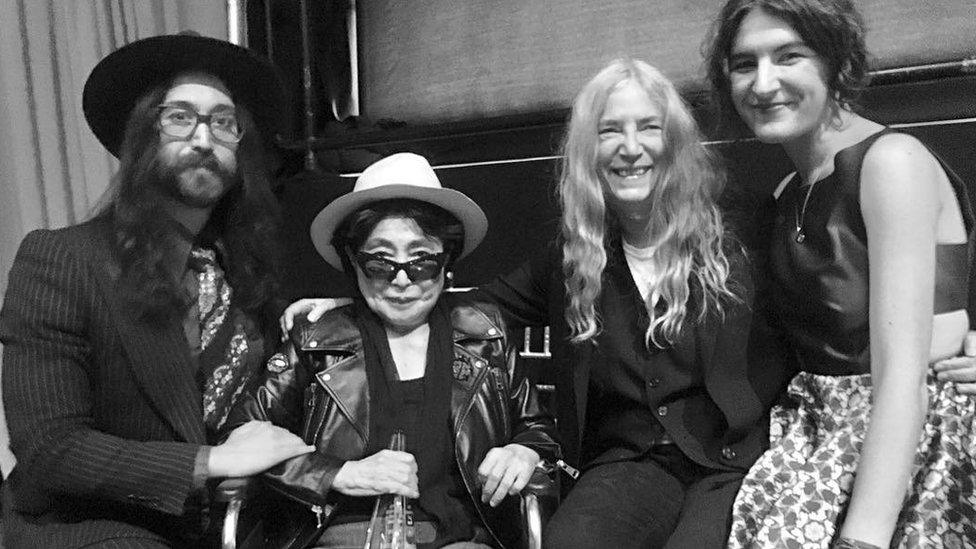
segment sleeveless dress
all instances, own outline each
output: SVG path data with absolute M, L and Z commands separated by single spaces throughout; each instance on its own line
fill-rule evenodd
M 861 164 L 868 149 L 887 129 L 837 153 L 834 173 L 807 188 L 794 176 L 779 199 L 771 246 L 772 306 L 795 348 L 801 372 L 790 382 L 786 402 L 772 409 L 770 421 L 770 449 L 752 466 L 736 498 L 729 544 L 730 548 L 827 548 L 840 529 L 850 496 L 871 409 L 871 388 L 868 328 L 868 270 L 867 239 L 859 202 Z M 929 410 L 917 453 L 909 489 L 891 546 L 910 548 L 976 548 L 976 496 L 974 490 L 976 447 L 976 402 L 967 396 L 956 394 L 951 384 L 940 382 L 930 373 L 928 380 Z M 968 244 L 937 245 L 935 314 L 966 308 L 971 248 Z M 963 182 L 942 164 L 952 184 L 972 243 L 973 217 Z

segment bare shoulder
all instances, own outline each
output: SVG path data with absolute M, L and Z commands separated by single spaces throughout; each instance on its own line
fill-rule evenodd
M 871 145 L 865 155 L 862 168 L 862 180 L 875 174 L 888 178 L 903 179 L 907 177 L 914 179 L 923 176 L 936 177 L 941 171 L 937 160 L 921 141 L 911 135 L 900 133 L 891 133 L 878 138 L 876 142 Z
M 932 188 L 940 183 L 946 177 L 937 159 L 918 139 L 910 135 L 898 133 L 892 133 L 881 137 L 869 148 L 863 160 L 861 178 L 862 189 L 868 193 L 877 192 L 889 194 L 896 191 L 903 196 L 916 196 L 922 194 L 932 195 Z
M 894 133 L 882 136 L 868 149 L 863 161 L 860 180 L 862 212 L 869 228 L 874 225 L 890 232 L 893 226 L 910 226 L 914 223 L 935 226 L 941 201 L 940 193 L 936 191 L 945 176 L 938 162 L 929 150 L 916 138 L 905 134 Z

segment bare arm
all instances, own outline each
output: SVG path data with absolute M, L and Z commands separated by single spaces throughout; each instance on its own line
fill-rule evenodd
M 926 378 L 932 334 L 937 224 L 941 208 L 938 190 L 941 172 L 932 156 L 913 138 L 901 134 L 881 138 L 866 155 L 861 176 L 861 205 L 869 243 L 870 287 L 869 317 L 873 406 L 847 518 L 840 535 L 882 546 L 888 546 L 904 499 L 927 407 Z

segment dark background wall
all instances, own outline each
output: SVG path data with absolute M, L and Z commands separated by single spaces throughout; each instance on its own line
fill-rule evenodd
M 543 129 L 535 128 L 512 129 L 479 136 L 461 136 L 376 144 L 355 151 L 359 154 L 380 156 L 394 152 L 409 151 L 425 154 L 435 166 L 450 165 L 479 157 L 489 148 L 496 154 L 488 155 L 500 163 L 437 169 L 443 184 L 469 194 L 486 211 L 490 224 L 489 236 L 477 251 L 457 266 L 456 279 L 458 286 L 476 285 L 511 269 L 537 252 L 559 231 L 555 193 L 557 144 L 561 126 Z M 903 129 L 928 144 L 968 182 L 976 182 L 976 112 L 976 77 L 946 79 L 939 82 L 897 87 L 896 94 L 884 89 L 868 95 L 868 106 L 876 118 L 889 123 L 913 123 Z M 324 172 L 304 172 L 283 182 L 280 194 L 285 208 L 290 262 L 289 289 L 293 296 L 346 294 L 349 290 L 343 277 L 324 264 L 312 247 L 307 231 L 312 217 L 333 198 L 350 190 L 355 179 Z M 747 222 L 752 210 L 792 168 L 782 150 L 747 139 L 736 139 L 713 144 L 723 155 L 731 172 L 727 193 L 736 193 L 735 203 L 743 209 Z M 964 103 L 954 104 L 949 96 L 958 96 Z M 919 117 L 904 116 L 904 112 L 927 114 Z M 889 107 L 896 110 L 890 115 L 885 112 Z
M 361 114 L 357 130 L 401 124 L 417 126 L 537 113 L 565 108 L 587 78 L 613 57 L 633 55 L 660 68 L 686 93 L 702 90 L 701 44 L 724 0 L 365 0 L 356 1 L 355 25 L 349 15 L 352 0 L 307 0 L 312 76 L 323 92 L 331 92 L 349 81 L 350 26 L 354 28 Z M 966 0 L 856 0 L 868 28 L 867 41 L 873 69 L 889 69 L 976 57 L 976 1 Z M 300 97 L 300 0 L 248 0 L 249 44 L 270 54 L 286 68 L 296 99 Z M 319 122 L 324 124 L 330 106 L 322 94 L 316 95 Z M 271 22 L 270 43 L 265 19 Z M 332 128 L 320 127 L 324 135 Z
M 443 183 L 471 195 L 485 210 L 491 223 L 487 240 L 474 254 L 456 267 L 457 286 L 475 285 L 508 270 L 538 252 L 559 230 L 554 193 L 558 148 L 569 102 L 590 73 L 618 52 L 634 55 L 661 65 L 682 87 L 711 143 L 726 159 L 731 174 L 728 191 L 748 222 L 752 206 L 764 199 L 791 168 L 781 150 L 755 142 L 740 128 L 719 128 L 708 107 L 701 79 L 699 45 L 713 13 L 722 5 L 717 1 L 596 1 L 500 2 L 455 2 L 448 0 L 421 3 L 392 0 L 359 1 L 358 26 L 363 116 L 339 122 L 330 113 L 329 96 L 348 81 L 346 0 L 309 1 L 312 55 L 315 169 L 305 169 L 302 136 L 300 21 L 298 0 L 254 0 L 249 3 L 249 38 L 257 50 L 271 48 L 293 89 L 295 131 L 281 140 L 286 149 L 279 192 L 286 214 L 287 251 L 290 257 L 288 289 L 291 296 L 348 294 L 350 285 L 315 254 L 306 231 L 313 216 L 333 198 L 351 189 L 354 174 L 379 157 L 405 150 L 425 155 L 437 169 Z M 927 2 L 873 0 L 863 2 L 874 69 L 883 69 L 863 98 L 864 113 L 880 122 L 899 125 L 931 146 L 974 188 L 976 184 L 976 61 L 955 62 L 976 55 L 976 4 L 971 0 Z M 263 17 L 272 16 L 273 30 L 269 44 Z M 487 41 L 474 35 L 482 30 L 494 39 Z

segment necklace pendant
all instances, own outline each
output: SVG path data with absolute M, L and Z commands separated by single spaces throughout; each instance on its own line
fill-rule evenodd
M 803 243 L 805 239 L 805 235 L 802 231 L 798 231 L 795 240 L 798 243 Z

